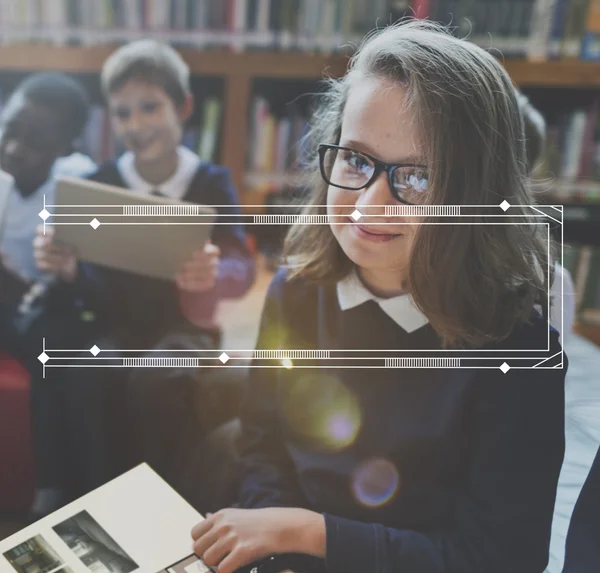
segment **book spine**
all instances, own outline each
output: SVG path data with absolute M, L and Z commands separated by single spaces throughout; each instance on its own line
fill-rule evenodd
M 579 179 L 586 179 L 590 178 L 593 172 L 593 167 L 596 144 L 595 138 L 599 112 L 599 100 L 596 99 L 586 115 L 586 124 L 583 136 L 582 149 L 579 171 Z
M 565 32 L 566 16 L 568 5 L 568 0 L 557 0 L 554 11 L 551 29 L 549 47 L 549 58 L 557 58 L 560 54 L 560 44 Z
M 578 307 L 580 316 L 585 322 L 596 322 L 600 315 L 600 248 L 586 247 L 586 252 L 588 260 L 586 261 L 587 265 L 585 280 L 582 284 L 583 285 L 580 302 Z
M 563 153 L 562 178 L 568 181 L 575 181 L 578 177 L 583 147 L 583 139 L 586 123 L 586 112 L 583 110 L 577 110 L 571 115 L 568 127 L 565 133 L 565 144 Z
M 584 35 L 582 40 L 581 51 L 581 58 L 585 60 L 596 60 L 600 59 L 600 0 L 590 0 L 587 15 Z
M 570 0 L 565 27 L 565 32 L 561 45 L 561 49 L 560 53 L 561 57 L 570 58 L 579 58 L 582 45 L 582 37 L 584 37 L 587 14 L 588 0 Z
M 411 8 L 414 14 L 415 18 L 420 19 L 428 19 L 430 15 L 430 0 L 411 0 Z
M 550 37 L 552 26 L 552 20 L 557 0 L 536 0 L 533 9 L 532 22 L 529 41 L 527 48 L 527 55 L 530 60 L 534 61 L 547 59 L 549 51 Z

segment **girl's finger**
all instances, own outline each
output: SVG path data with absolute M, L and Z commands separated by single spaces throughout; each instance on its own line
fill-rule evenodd
M 214 528 L 213 528 L 203 534 L 195 540 L 193 548 L 195 554 L 204 559 L 205 555 L 214 545 L 220 541 L 219 535 L 218 531 Z
M 196 540 L 203 536 L 212 528 L 214 524 L 213 520 L 207 518 L 201 521 L 195 525 L 192 529 L 191 534 L 193 539 Z
M 234 544 L 230 536 L 226 536 L 215 539 L 214 543 L 206 550 L 201 555 L 204 562 L 209 566 L 214 567 L 218 566 L 219 572 L 221 571 L 220 564 L 229 554 L 234 545 Z
M 233 573 L 255 560 L 250 556 L 249 556 L 239 549 L 235 549 L 220 561 L 218 568 L 218 573 Z

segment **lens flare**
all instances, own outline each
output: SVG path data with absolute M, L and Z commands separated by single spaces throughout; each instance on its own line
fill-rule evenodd
M 392 501 L 398 491 L 400 483 L 400 479 L 398 471 L 392 462 L 384 458 L 372 458 L 361 464 L 355 471 L 352 476 L 351 486 L 355 499 L 361 504 L 367 507 L 374 508 L 383 506 Z
M 289 370 L 293 368 L 294 365 L 293 364 L 292 360 L 288 357 L 284 358 L 281 361 L 282 366 Z
M 338 450 L 347 447 L 353 443 L 357 436 L 361 426 L 361 414 L 360 407 L 354 393 L 333 376 L 316 374 L 318 375 L 306 375 L 295 381 L 291 381 L 284 386 L 283 393 L 283 409 L 286 420 L 291 429 L 303 439 L 310 441 L 317 447 L 327 449 Z

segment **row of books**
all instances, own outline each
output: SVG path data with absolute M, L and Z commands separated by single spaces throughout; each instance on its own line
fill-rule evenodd
M 564 265 L 570 272 L 574 280 L 576 297 L 576 310 L 578 319 L 583 322 L 600 326 L 600 247 L 582 245 L 564 244 Z
M 600 4 L 598 0 L 0 0 L 0 37 L 7 43 L 18 41 L 48 41 L 60 44 L 73 43 L 88 44 L 125 41 L 150 34 L 180 45 L 203 47 L 225 46 L 236 49 L 271 48 L 333 51 L 358 41 L 373 28 L 391 23 L 405 16 L 414 16 L 451 24 L 456 34 L 485 46 L 500 49 L 505 55 L 538 58 L 565 56 L 600 59 Z
M 205 161 L 214 162 L 218 160 L 218 149 L 222 111 L 222 101 L 217 97 L 209 97 L 200 104 L 200 115 L 201 121 L 199 125 L 192 125 L 187 128 L 183 137 L 183 145 L 195 152 Z M 110 118 L 105 107 L 96 104 L 91 110 L 90 119 L 77 148 L 87 154 L 98 164 L 118 155 L 123 151 L 122 145 L 113 135 L 110 124 Z
M 306 138 L 309 127 L 307 117 L 300 110 L 292 106 L 280 114 L 274 113 L 268 101 L 260 96 L 256 96 L 253 101 L 251 109 L 250 128 L 248 142 L 247 165 L 248 171 L 253 175 L 253 182 L 249 184 L 254 187 L 266 187 L 270 186 L 285 187 L 285 182 L 288 174 L 298 172 L 307 161 L 308 148 Z
M 459 37 L 468 37 L 472 41 L 480 45 L 500 50 L 504 56 L 515 57 L 525 56 L 532 60 L 551 59 L 562 57 L 590 59 L 600 58 L 596 45 L 596 36 L 600 34 L 599 8 L 598 0 L 437 0 L 437 5 L 430 18 L 449 23 L 448 14 L 452 15 L 451 24 L 456 27 Z
M 536 174 L 540 178 L 552 177 L 560 180 L 561 185 L 557 187 L 557 191 L 563 199 L 567 194 L 578 194 L 585 193 L 593 199 L 600 199 L 600 100 L 596 99 L 589 107 L 572 110 L 561 115 L 556 122 L 547 127 L 547 141 L 541 165 Z
M 70 43 L 90 44 L 129 40 L 149 34 L 177 44 L 201 47 L 225 46 L 235 48 L 270 48 L 277 47 L 332 50 L 350 38 L 359 38 L 386 17 L 388 0 L 0 0 L 0 29 L 4 42 L 24 41 L 49 41 L 61 44 Z

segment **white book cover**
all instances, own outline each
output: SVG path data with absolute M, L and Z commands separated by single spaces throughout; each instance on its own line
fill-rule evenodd
M 263 32 L 269 31 L 270 0 L 259 0 L 258 14 L 257 21 L 257 30 Z
M 234 31 L 238 32 L 242 32 L 246 30 L 247 26 L 246 15 L 247 17 L 247 0 L 235 0 L 234 5 L 234 10 L 233 27 Z
M 565 145 L 562 162 L 562 168 L 561 177 L 569 181 L 575 181 L 579 173 L 579 168 L 583 151 L 584 136 L 587 119 L 586 111 L 582 110 L 577 110 L 572 114 L 565 137 Z
M 309 26 L 310 8 L 311 0 L 301 0 L 298 19 L 297 34 L 297 44 L 299 49 L 304 50 L 309 49 Z
M 547 60 L 550 47 L 550 41 L 552 30 L 552 22 L 556 4 L 556 0 L 536 0 L 533 9 L 529 39 L 527 49 L 527 55 L 529 60 Z
M 232 29 L 229 31 L 233 33 L 232 40 L 230 44 L 231 48 L 235 51 L 242 51 L 244 47 L 244 40 L 241 36 L 246 30 L 247 25 L 246 21 L 247 5 L 247 0 L 234 0 L 233 5 Z
M 42 11 L 42 17 L 43 27 L 49 31 L 53 42 L 62 45 L 66 43 L 67 37 L 66 31 L 68 18 L 67 15 L 67 0 L 47 0 L 47 3 L 41 5 Z
M 206 573 L 211 571 L 200 559 L 194 556 L 191 529 L 203 518 L 158 475 L 147 464 L 142 464 L 85 496 L 0 542 L 0 573 L 25 573 L 37 571 L 52 573 Z
M 169 28 L 168 24 L 170 16 L 170 3 L 163 0 L 150 0 L 147 4 L 148 16 L 147 14 L 148 26 L 151 30 L 166 30 Z
M 289 155 L 291 131 L 292 131 L 292 121 L 288 116 L 280 120 L 277 127 L 277 145 L 275 167 L 275 171 L 279 173 L 285 173 L 287 161 Z

